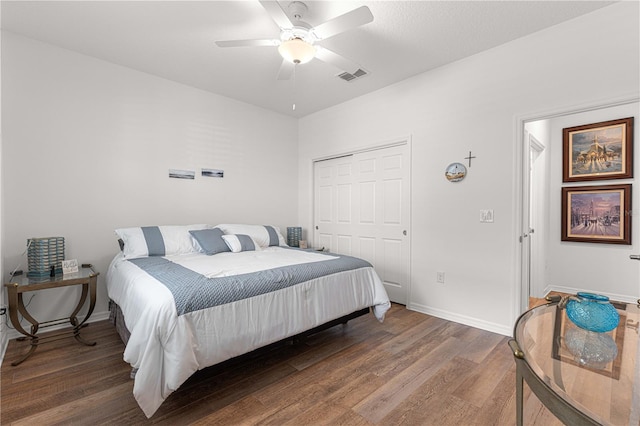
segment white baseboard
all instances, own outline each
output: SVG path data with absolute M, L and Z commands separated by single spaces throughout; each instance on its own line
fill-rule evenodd
M 4 331 L 0 337 L 1 341 L 0 342 L 1 345 L 0 350 L 0 366 L 2 365 L 8 344 L 10 340 L 17 338 L 25 336 L 14 329 L 9 329 L 6 327 L 4 327 Z M 109 318 L 109 311 L 105 311 L 100 313 L 94 313 L 91 317 L 87 322 L 88 323 L 96 322 L 106 320 Z M 67 328 L 71 325 L 67 324 L 61 324 L 47 328 L 46 332 L 59 330 L 62 329 Z
M 407 305 L 408 310 L 409 309 L 443 319 L 455 322 L 476 328 L 506 336 L 511 336 L 513 331 L 511 327 L 500 324 L 489 322 L 475 318 L 430 307 L 414 303 Z

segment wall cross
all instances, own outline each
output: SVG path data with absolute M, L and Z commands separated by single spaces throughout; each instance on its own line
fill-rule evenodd
M 471 151 L 469 151 L 469 156 L 467 157 L 463 157 L 469 161 L 469 167 L 471 167 L 471 160 L 476 157 L 471 155 Z

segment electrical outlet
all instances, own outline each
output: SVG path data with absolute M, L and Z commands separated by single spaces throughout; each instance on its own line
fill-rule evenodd
M 437 283 L 445 283 L 445 273 L 443 272 L 437 272 Z

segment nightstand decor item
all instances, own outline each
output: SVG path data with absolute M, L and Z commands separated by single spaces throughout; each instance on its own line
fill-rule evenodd
M 292 247 L 299 247 L 299 242 L 302 237 L 302 228 L 300 227 L 287 227 L 287 245 L 291 246 Z
M 617 357 L 618 353 L 618 349 L 616 343 L 610 335 L 605 333 L 599 333 L 579 328 L 572 328 L 567 330 L 564 336 L 564 341 L 568 350 L 574 357 L 575 361 L 582 365 L 594 368 L 603 368 Z
M 62 262 L 65 258 L 65 242 L 64 237 L 48 237 L 44 238 L 34 238 L 28 239 L 27 245 L 28 245 L 27 253 L 28 259 L 28 271 L 27 276 L 32 278 L 49 277 L 53 274 L 54 276 L 62 273 Z
M 566 303 L 566 312 L 568 317 L 574 324 L 583 329 L 595 332 L 602 333 L 610 331 L 616 328 L 619 322 L 619 315 L 614 306 L 609 302 L 609 298 L 605 296 L 591 293 L 582 292 L 578 292 L 576 296 L 569 297 Z

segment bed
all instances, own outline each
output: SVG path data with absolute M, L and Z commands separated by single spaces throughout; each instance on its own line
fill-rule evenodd
M 334 321 L 368 308 L 380 322 L 391 305 L 382 283 L 371 265 L 362 259 L 288 247 L 278 228 L 273 226 L 228 224 L 214 226 L 200 225 L 127 228 L 116 230 L 122 249 L 113 259 L 107 273 L 107 293 L 124 321 L 128 337 L 123 357 L 135 372 L 133 394 L 146 417 L 151 417 L 166 398 L 196 371 L 211 366 Z

